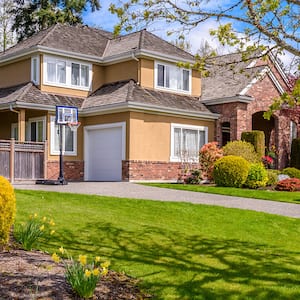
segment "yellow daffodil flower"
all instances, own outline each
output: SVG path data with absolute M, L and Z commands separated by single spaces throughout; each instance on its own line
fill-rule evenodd
M 53 235 L 55 232 L 55 230 L 51 230 L 50 235 Z
M 40 226 L 39 230 L 40 229 L 42 232 L 45 228 L 45 227 L 44 225 Z
M 92 272 L 94 276 L 98 276 L 100 273 L 99 269 L 97 268 L 95 268 Z
M 101 264 L 102 269 L 103 268 L 108 268 L 110 266 L 110 262 L 108 261 L 104 262 Z
M 79 255 L 78 261 L 79 261 L 82 266 L 87 264 L 87 256 L 85 255 Z
M 101 258 L 99 257 L 101 256 L 96 256 L 95 258 L 95 262 L 99 262 Z
M 108 270 L 107 268 L 103 268 L 101 274 L 101 275 L 105 276 L 106 274 L 107 276 Z
M 42 220 L 44 221 L 42 222 L 46 222 L 47 218 L 44 216 Z
M 61 246 L 59 249 L 60 253 L 64 254 L 65 253 L 65 249 Z
M 85 275 L 84 273 L 85 277 L 89 278 L 91 275 L 92 274 L 90 270 L 86 269 L 85 271 Z
M 52 256 L 52 260 L 57 263 L 59 263 L 60 259 L 60 257 L 55 253 L 53 253 Z

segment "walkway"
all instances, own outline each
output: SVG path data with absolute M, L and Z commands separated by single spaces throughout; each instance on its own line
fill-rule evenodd
M 152 187 L 128 182 L 72 182 L 67 185 L 53 185 L 19 184 L 14 185 L 15 189 L 45 190 L 49 191 L 64 192 L 110 196 L 129 198 L 182 202 L 188 202 L 196 204 L 203 204 L 212 205 L 263 212 L 297 218 L 300 218 L 300 204 L 295 204 L 271 201 L 236 197 L 203 193 L 176 190 Z

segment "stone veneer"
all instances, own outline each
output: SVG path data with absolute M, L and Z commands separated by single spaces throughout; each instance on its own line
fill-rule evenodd
M 64 161 L 64 177 L 66 180 L 75 181 L 82 181 L 84 177 L 84 162 L 82 161 Z M 48 161 L 47 164 L 47 179 L 49 179 L 53 180 L 58 178 L 59 174 L 59 161 Z

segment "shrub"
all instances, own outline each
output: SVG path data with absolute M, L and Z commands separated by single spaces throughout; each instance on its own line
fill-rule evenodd
M 237 187 L 241 187 L 245 182 L 247 178 L 249 169 L 249 163 L 243 158 L 239 156 L 235 156 L 229 155 L 230 156 L 225 156 L 219 159 L 215 164 L 213 173 L 213 177 L 215 182 L 218 186 Z
M 290 167 L 294 167 L 295 168 L 300 169 L 300 139 L 293 139 L 292 142 L 291 148 L 291 152 Z
M 14 235 L 16 239 L 16 241 L 22 245 L 23 249 L 29 251 L 33 249 L 39 240 L 43 237 L 45 238 L 54 233 L 54 231 L 52 228 L 55 224 L 52 220 L 45 217 L 41 219 L 38 218 L 37 214 L 33 214 L 35 215 L 29 217 L 28 221 L 15 227 Z
M 1 176 L 0 177 L 0 245 L 1 247 L 7 245 L 9 241 L 10 230 L 14 222 L 15 215 L 16 211 L 16 199 L 13 187 L 7 179 Z
M 249 188 L 254 189 L 261 187 L 265 187 L 267 183 L 268 179 L 268 175 L 266 170 L 263 165 L 264 164 L 258 163 L 254 163 L 256 164 L 251 164 L 249 169 L 248 176 L 244 185 L 244 186 Z
M 92 297 L 97 284 L 101 276 L 105 276 L 108 272 L 109 262 L 100 263 L 100 257 L 96 257 L 92 263 L 88 263 L 86 255 L 79 255 L 78 260 L 74 260 L 72 256 L 69 255 L 63 247 L 58 250 L 64 255 L 65 253 L 68 257 L 68 260 L 62 259 L 55 253 L 53 253 L 52 258 L 54 261 L 58 263 L 62 260 L 66 270 L 65 274 L 67 282 L 70 284 L 74 292 L 76 292 L 78 296 L 87 299 Z
M 222 148 L 223 150 L 224 155 L 229 155 L 238 156 L 242 157 L 251 163 L 257 163 L 261 161 L 261 157 L 255 152 L 254 146 L 250 143 L 243 141 L 231 141 L 233 142 L 229 142 Z
M 199 152 L 199 161 L 202 174 L 205 179 L 211 180 L 214 166 L 214 163 L 223 156 L 223 150 L 218 147 L 218 143 L 216 142 L 211 142 L 202 146 Z
M 277 170 L 267 169 L 269 170 L 265 170 L 267 171 L 268 179 L 267 183 L 265 184 L 268 186 L 273 186 L 277 184 L 278 180 L 279 171 Z
M 190 175 L 185 178 L 185 183 L 190 184 L 200 184 L 202 179 L 201 172 L 200 170 L 193 170 Z
M 287 178 L 289 179 L 285 179 L 278 182 L 275 188 L 276 190 L 281 191 L 300 191 L 300 179 L 296 178 Z
M 296 178 L 300 179 L 300 170 L 296 168 L 292 167 L 288 168 L 283 169 L 281 173 L 287 175 L 291 178 Z
M 255 130 L 247 132 L 242 132 L 241 139 L 242 140 L 250 143 L 254 146 L 255 150 L 259 157 L 260 157 L 264 156 L 265 152 L 265 135 L 263 131 Z

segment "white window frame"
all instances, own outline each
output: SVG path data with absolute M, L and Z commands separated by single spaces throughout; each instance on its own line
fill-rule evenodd
M 46 117 L 44 116 L 45 117 L 30 118 L 28 119 L 27 126 L 27 132 L 28 132 L 27 136 L 27 140 L 31 141 L 31 123 L 33 123 L 42 122 L 43 126 L 42 131 L 42 141 L 45 141 L 46 139 Z
M 174 64 L 170 64 L 163 62 L 159 61 L 155 61 L 154 80 L 154 85 L 155 89 L 179 92 L 181 93 L 190 95 L 191 94 L 192 86 L 192 71 L 191 69 L 181 68 L 177 66 Z M 170 72 L 176 72 L 177 74 L 173 78 L 180 76 L 181 83 L 183 86 L 183 71 L 188 71 L 189 73 L 189 85 L 188 90 L 185 90 L 181 88 L 178 88 L 178 81 L 177 83 L 177 87 L 175 88 L 167 87 L 158 85 L 158 65 L 161 65 L 165 67 L 170 69 Z
M 60 154 L 59 145 L 57 146 L 58 150 L 54 149 L 56 148 L 55 141 L 56 141 L 55 137 L 57 133 L 58 127 L 59 125 L 56 124 L 56 118 L 55 116 L 51 116 L 50 119 L 50 154 L 53 155 L 58 155 Z M 62 125 L 63 131 L 63 136 L 62 151 L 63 155 L 72 156 L 77 156 L 77 131 L 72 131 L 73 135 L 73 151 L 65 151 L 65 128 L 69 126 L 67 125 Z
M 89 91 L 91 90 L 92 74 L 92 64 L 76 60 L 72 60 L 60 57 L 52 56 L 48 55 L 44 55 L 43 66 L 43 84 L 53 86 L 82 90 Z M 47 70 L 49 61 L 61 62 L 65 62 L 66 66 L 66 83 L 55 82 L 51 81 L 48 80 L 48 75 Z M 79 64 L 79 68 L 81 71 L 81 66 L 85 66 L 88 67 L 88 86 L 72 84 L 72 63 L 77 64 Z
M 175 155 L 175 146 L 174 148 L 175 137 L 174 133 L 177 128 L 182 130 L 186 129 L 191 130 L 197 130 L 198 132 L 198 137 L 200 131 L 203 132 L 204 130 L 205 134 L 205 139 L 204 143 L 205 145 L 208 141 L 208 127 L 204 126 L 197 126 L 193 125 L 181 124 L 172 123 L 171 126 L 171 150 L 170 161 L 173 162 L 180 162 L 185 161 L 194 162 L 198 162 L 199 160 L 199 156 L 193 157 L 187 157 L 189 158 L 183 157 L 184 156 L 179 157 Z M 200 151 L 200 146 L 199 149 Z
M 18 140 L 18 132 L 19 128 L 18 127 L 18 123 L 12 123 L 11 126 L 11 138 L 16 139 L 14 140 Z M 16 132 L 16 136 L 15 134 Z
M 31 57 L 31 80 L 34 84 L 39 85 L 40 81 L 40 60 L 39 56 L 35 56 Z

